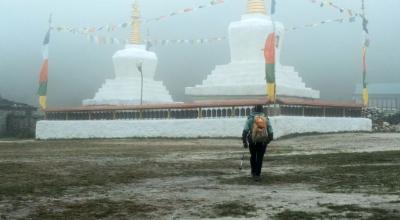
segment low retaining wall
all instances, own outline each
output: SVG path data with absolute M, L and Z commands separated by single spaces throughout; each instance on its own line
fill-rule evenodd
M 36 139 L 76 139 L 99 138 L 130 138 L 134 137 L 147 138 L 155 137 L 178 138 L 221 137 L 241 137 L 242 131 L 246 118 L 242 118 L 196 119 L 164 120 L 114 120 L 92 121 L 39 121 L 36 126 Z M 358 118 L 336 118 L 314 117 L 277 116 L 270 118 L 274 130 L 274 134 L 276 138 L 292 134 L 317 132 L 320 133 L 352 131 L 372 131 L 372 123 L 370 119 Z

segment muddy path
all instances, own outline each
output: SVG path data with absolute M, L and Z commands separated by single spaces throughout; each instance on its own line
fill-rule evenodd
M 212 218 L 235 219 L 317 219 L 325 218 L 336 219 L 400 219 L 400 134 L 376 134 L 357 133 L 302 136 L 279 140 L 270 145 L 265 159 L 261 182 L 255 182 L 249 176 L 249 166 L 247 160 L 242 171 L 238 169 L 243 151 L 239 140 L 232 139 L 148 140 L 132 140 L 36 141 L 0 141 L 0 219 L 208 219 Z

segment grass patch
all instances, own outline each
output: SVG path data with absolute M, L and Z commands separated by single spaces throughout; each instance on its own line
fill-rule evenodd
M 324 154 L 302 155 L 287 155 L 281 156 L 267 155 L 265 159 L 265 163 L 272 165 L 290 165 L 297 166 L 295 165 L 310 166 L 321 166 L 344 165 L 358 165 L 363 164 L 386 163 L 393 163 L 400 164 L 400 151 L 383 151 L 381 152 L 352 153 L 338 153 Z
M 215 145 L 207 143 L 170 143 L 162 145 L 143 142 L 133 144 L 129 141 L 103 141 L 35 142 L 0 143 L 0 201 L 12 203 L 15 210 L 0 207 L 0 218 L 14 218 L 17 212 L 29 210 L 32 214 L 25 219 L 141 219 L 156 218 L 180 209 L 190 210 L 195 217 L 215 218 L 230 217 L 254 217 L 258 211 L 254 204 L 235 201 L 212 204 L 208 199 L 200 201 L 194 205 L 189 202 L 166 201 L 154 204 L 146 198 L 129 201 L 119 201 L 104 199 L 73 202 L 68 201 L 48 203 L 56 198 L 86 198 L 88 193 L 103 195 L 118 184 L 130 184 L 135 188 L 135 183 L 153 178 L 160 178 L 160 183 L 165 180 L 165 193 L 171 187 L 172 192 L 187 192 L 194 187 L 206 190 L 210 189 L 207 184 L 182 186 L 180 177 L 193 177 L 195 184 L 198 179 L 211 176 L 212 190 L 226 190 L 225 185 L 215 186 L 215 175 L 223 184 L 261 185 L 261 186 L 303 183 L 325 192 L 355 192 L 385 194 L 393 194 L 400 193 L 399 183 L 400 151 L 365 153 L 345 153 L 310 155 L 266 155 L 263 177 L 258 183 L 247 177 L 227 178 L 237 176 L 241 153 L 237 150 L 233 151 L 231 146 Z M 374 216 L 378 219 L 385 217 L 379 210 L 371 211 L 363 210 L 357 211 L 354 207 L 350 210 L 338 211 L 333 206 L 325 213 L 312 213 L 287 210 L 279 214 L 283 218 L 293 216 L 306 219 L 332 217 L 338 212 L 338 219 Z M 174 177 L 178 177 L 178 185 L 168 184 Z M 215 153 L 223 155 L 219 160 Z M 246 155 L 246 161 L 248 169 L 248 155 Z M 67 193 L 68 197 L 59 197 Z M 397 217 L 394 211 L 391 215 Z M 150 183 L 157 182 L 151 179 Z M 237 199 L 234 194 L 231 198 Z
M 102 186 L 113 183 L 127 183 L 132 182 L 138 179 L 145 178 L 152 175 L 151 171 L 146 172 L 141 169 L 133 169 L 133 167 L 113 166 L 98 166 L 88 163 L 77 163 L 71 166 L 71 164 L 59 163 L 40 164 L 34 163 L 0 163 L 0 173 L 2 173 L 2 181 L 0 181 L 0 197 L 14 197 L 20 195 L 25 196 L 30 195 L 39 196 L 55 196 L 63 194 L 64 191 L 71 187 L 79 187 Z
M 202 218 L 213 218 L 234 217 L 247 217 L 245 218 L 251 217 L 255 217 L 255 216 L 257 209 L 255 205 L 240 201 L 236 200 L 237 201 L 227 201 L 211 205 L 212 206 L 206 206 L 206 209 L 200 211 L 196 213 L 192 213 L 192 215 Z
M 395 200 L 397 201 L 392 201 L 388 203 L 400 203 L 400 200 Z
M 353 204 L 344 205 L 326 204 L 321 204 L 320 207 L 325 207 L 329 209 L 335 213 L 342 213 L 345 217 L 349 218 L 366 219 L 371 220 L 396 219 L 400 219 L 400 213 L 396 210 L 389 210 L 378 208 L 372 208 L 374 207 L 369 208 L 361 207 L 357 205 Z
M 279 213 L 275 216 L 276 219 L 281 220 L 307 220 L 318 219 L 322 219 L 323 215 L 324 214 L 318 213 L 307 212 L 301 211 L 294 211 L 286 209 L 286 210 L 283 211 Z
M 226 174 L 223 169 L 233 167 L 234 161 L 228 161 L 211 160 L 207 163 L 198 162 L 186 163 L 154 162 L 149 159 L 141 164 L 118 164 L 108 163 L 100 165 L 96 163 L 88 162 L 77 162 L 73 163 L 67 162 L 43 162 L 39 163 L 31 162 L 23 162 L 19 163 L 13 162 L 0 162 L 0 171 L 1 175 L 0 188 L 0 197 L 7 197 L 26 196 L 30 195 L 37 196 L 57 196 L 61 195 L 70 188 L 83 187 L 90 190 L 90 187 L 105 186 L 112 184 L 126 184 L 148 178 L 159 178 L 179 176 L 191 177 L 192 176 L 218 176 Z
M 337 205 L 329 203 L 330 204 L 320 204 L 320 206 L 328 209 L 328 211 L 318 212 L 313 212 L 295 211 L 286 209 L 282 212 L 277 214 L 274 218 L 281 220 L 299 220 L 322 219 L 354 219 L 377 220 L 385 220 L 400 219 L 400 213 L 396 210 L 389 210 L 378 208 L 365 208 L 354 204 L 344 205 Z
M 82 202 L 66 204 L 65 203 L 57 204 L 57 210 L 50 206 L 45 207 L 41 206 L 35 212 L 27 217 L 27 219 L 39 219 L 43 220 L 62 219 L 101 219 L 105 218 L 118 219 L 147 218 L 151 217 L 153 212 L 157 210 L 157 208 L 148 204 L 140 204 L 133 201 L 114 201 L 107 199 L 100 199 L 96 200 L 90 200 Z
M 346 193 L 350 193 L 354 192 L 376 194 L 396 194 L 400 193 L 400 151 L 393 151 L 391 152 L 357 153 L 350 153 L 307 155 L 275 156 L 268 157 L 264 170 L 265 173 L 261 181 L 256 182 L 249 178 L 243 177 L 227 178 L 221 177 L 220 180 L 222 184 L 261 185 L 278 185 L 302 183 L 315 185 L 316 189 L 324 192 L 333 193 L 337 192 Z M 301 166 L 305 169 L 281 173 L 274 173 L 268 172 L 268 166 L 274 166 L 279 167 L 285 164 L 291 167 Z
M 328 167 L 321 170 L 321 175 L 325 176 L 323 181 L 317 188 L 322 191 L 331 193 L 338 192 L 342 192 L 347 193 L 356 192 L 376 194 L 398 194 L 400 191 L 400 164 L 396 165 L 368 165 L 345 167 Z
M 252 204 L 245 203 L 238 201 L 230 201 L 232 202 L 227 202 L 216 204 L 213 208 L 214 213 L 219 217 L 238 217 L 242 216 L 246 217 L 250 217 L 254 216 L 250 213 L 254 213 L 257 211 L 256 207 Z

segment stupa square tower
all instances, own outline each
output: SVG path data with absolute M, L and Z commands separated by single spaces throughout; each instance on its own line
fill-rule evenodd
M 231 62 L 226 65 L 217 66 L 207 78 L 201 84 L 194 87 L 187 87 L 185 91 L 189 95 L 198 100 L 227 99 L 245 98 L 266 97 L 265 61 L 263 49 L 268 35 L 275 30 L 277 38 L 276 59 L 276 77 L 277 95 L 281 97 L 298 97 L 303 98 L 318 99 L 320 95 L 319 91 L 307 88 L 302 79 L 292 66 L 285 66 L 280 64 L 280 54 L 284 39 L 285 28 L 283 24 L 279 22 L 273 22 L 266 12 L 265 4 L 263 0 L 248 0 L 246 14 L 242 16 L 241 20 L 230 24 L 229 29 L 229 39 Z
M 136 2 L 133 7 L 132 26 L 132 32 L 130 37 L 129 44 L 125 46 L 125 49 L 116 52 L 113 57 L 113 60 L 115 72 L 115 79 L 108 79 L 97 92 L 93 99 L 84 100 L 82 105 L 122 105 L 146 103 L 169 103 L 173 102 L 171 96 L 162 81 L 154 81 L 155 72 L 157 67 L 158 61 L 157 55 L 154 53 L 146 50 L 146 45 L 142 44 L 140 32 L 140 14 L 138 6 Z

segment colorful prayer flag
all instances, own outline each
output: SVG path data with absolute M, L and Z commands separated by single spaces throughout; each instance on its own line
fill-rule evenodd
M 43 49 L 42 53 L 43 59 L 43 63 L 40 71 L 39 86 L 38 92 L 39 98 L 39 104 L 41 108 L 43 110 L 47 108 L 47 93 L 48 73 L 48 48 L 50 41 L 50 35 L 51 29 L 50 26 L 45 36 L 43 43 Z
M 367 62 L 366 64 L 367 47 L 369 46 L 368 29 L 368 20 L 366 19 L 365 12 L 365 1 L 363 0 L 361 0 L 362 16 L 363 21 L 362 22 L 362 26 L 365 36 L 363 44 L 362 55 L 362 60 L 363 70 L 362 74 L 363 88 L 363 92 L 362 90 L 363 96 L 363 101 L 364 107 L 367 107 L 368 106 L 369 98 L 367 84 L 366 76 L 367 74 Z
M 366 79 L 367 69 L 366 58 L 367 48 L 365 47 L 363 47 L 362 53 L 363 71 L 363 102 L 364 106 L 368 106 L 369 99 L 368 94 L 367 83 Z
M 275 41 L 276 39 L 274 31 L 273 33 L 269 34 L 265 44 L 264 53 L 266 69 L 266 73 L 267 89 L 268 100 L 272 102 L 275 102 L 276 98 L 276 92 L 275 71 Z

